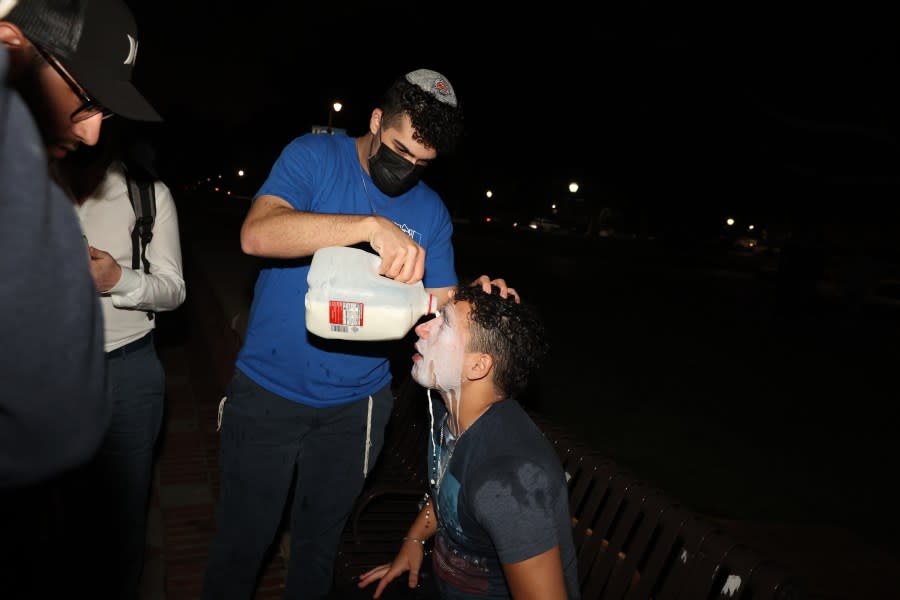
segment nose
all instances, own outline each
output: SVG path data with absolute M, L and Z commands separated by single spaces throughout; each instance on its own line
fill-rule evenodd
M 427 339 L 430 334 L 431 327 L 436 321 L 437 317 L 431 316 L 433 317 L 421 323 L 414 328 L 415 333 L 422 339 Z
M 99 140 L 99 136 L 103 119 L 102 113 L 97 113 L 89 118 L 74 124 L 73 128 L 73 132 L 76 138 L 82 143 L 87 146 L 95 146 Z

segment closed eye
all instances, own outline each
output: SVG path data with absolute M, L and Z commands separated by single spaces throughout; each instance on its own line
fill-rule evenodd
M 427 159 L 420 159 L 415 156 L 403 143 L 398 140 L 394 141 L 395 148 L 398 154 L 402 156 L 412 158 L 417 166 L 428 166 L 431 161 Z

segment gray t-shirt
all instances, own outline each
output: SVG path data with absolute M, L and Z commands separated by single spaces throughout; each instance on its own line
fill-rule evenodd
M 569 596 L 573 600 L 580 598 L 565 474 L 552 447 L 518 402 L 508 399 L 495 404 L 456 440 L 447 427 L 448 414 L 440 401 L 434 401 L 434 452 L 429 441 L 429 465 L 439 527 L 432 556 L 435 579 L 443 599 L 483 598 L 511 598 L 501 565 L 515 563 L 531 558 L 559 545 Z

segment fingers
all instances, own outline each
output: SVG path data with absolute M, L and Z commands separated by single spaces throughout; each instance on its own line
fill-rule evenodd
M 381 579 L 373 595 L 373 598 L 379 598 L 386 586 L 398 576 L 406 570 L 404 569 L 389 568 L 387 572 Z
M 419 578 L 419 573 L 418 569 L 411 569 L 409 573 L 408 581 L 409 589 L 413 589 L 417 587 Z
M 378 599 L 381 595 L 388 584 L 389 584 L 400 575 L 408 570 L 408 567 L 399 566 L 395 566 L 391 564 L 383 564 L 359 576 L 358 588 L 362 589 L 375 581 L 379 581 L 372 598 Z M 409 569 L 410 573 L 409 579 L 411 588 L 418 586 L 418 569 Z
M 516 303 L 520 303 L 522 301 L 521 300 L 518 293 L 514 288 L 508 287 L 507 289 L 506 287 L 507 296 L 505 297 L 513 297 Z
M 505 281 L 501 279 L 491 280 L 491 284 L 499 288 L 500 292 L 500 296 L 504 298 L 512 297 L 516 303 L 520 303 L 520 298 L 518 293 L 513 287 L 508 287 Z
M 382 259 L 379 269 L 380 274 L 404 283 L 416 283 L 424 277 L 425 250 L 410 237 L 407 232 L 388 219 L 380 217 L 376 219 L 377 226 L 369 238 L 369 243 Z
M 382 261 L 378 273 L 403 283 L 416 283 L 424 277 L 425 253 L 421 247 L 414 243 L 392 251 L 384 249 L 381 254 Z
M 472 286 L 480 286 L 485 293 L 491 293 L 491 287 L 490 278 L 486 275 L 482 275 L 469 284 Z
M 470 284 L 480 286 L 483 291 L 488 294 L 492 293 L 492 286 L 498 287 L 500 296 L 504 298 L 513 297 L 516 303 L 520 303 L 521 301 L 519 294 L 515 289 L 508 286 L 505 280 L 501 278 L 491 279 L 486 275 L 482 275 Z
M 390 563 L 386 563 L 369 570 L 359 576 L 360 587 L 363 587 L 369 582 L 384 575 L 390 567 Z M 365 580 L 367 583 L 363 583 Z
M 359 576 L 358 587 L 361 589 L 368 586 L 374 581 L 381 580 L 390 568 L 390 564 L 384 564 L 374 568 Z M 379 598 L 383 586 L 379 585 L 373 596 L 375 598 Z
M 106 256 L 112 256 L 106 251 L 93 246 L 89 246 L 92 255 L 97 257 Z

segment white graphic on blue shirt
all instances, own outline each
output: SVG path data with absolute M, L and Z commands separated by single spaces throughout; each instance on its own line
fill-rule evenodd
M 394 223 L 415 242 L 420 245 L 422 245 L 422 236 L 420 232 L 415 230 L 404 224 L 400 224 L 395 221 Z

